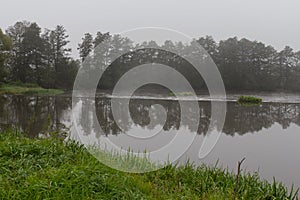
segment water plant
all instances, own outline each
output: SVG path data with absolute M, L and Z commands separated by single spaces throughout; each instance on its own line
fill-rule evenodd
M 240 96 L 237 101 L 239 104 L 246 105 L 258 105 L 262 103 L 262 99 L 260 98 L 255 97 L 251 96 Z

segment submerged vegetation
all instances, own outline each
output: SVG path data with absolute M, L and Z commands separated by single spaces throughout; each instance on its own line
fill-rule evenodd
M 4 84 L 0 85 L 0 95 L 3 94 L 29 94 L 48 95 L 54 95 L 63 93 L 63 90 L 57 89 L 46 89 L 38 86 L 34 84 L 16 84 L 12 83 L 14 84 Z
M 168 166 L 158 171 L 142 174 L 134 174 L 117 171 L 102 164 L 96 159 L 82 146 L 73 141 L 64 142 L 61 138 L 57 137 L 43 138 L 27 138 L 18 132 L 11 131 L 0 134 L 0 199 L 118 199 L 180 199 L 184 198 L 191 199 L 296 199 L 297 191 L 289 191 L 280 183 L 274 182 L 273 184 L 260 180 L 258 174 L 244 174 L 239 177 L 238 186 L 236 184 L 236 176 L 226 170 L 215 167 L 209 167 L 204 165 L 197 167 L 190 164 L 183 166 Z
M 262 99 L 260 98 L 249 96 L 240 96 L 237 102 L 242 105 L 260 105 L 262 103 Z

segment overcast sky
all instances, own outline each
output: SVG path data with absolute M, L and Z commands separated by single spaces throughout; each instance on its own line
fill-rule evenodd
M 244 37 L 273 45 L 277 49 L 282 49 L 286 44 L 297 50 L 300 50 L 300 0 L 181 0 L 86 0 L 82 1 L 66 0 L 1 0 L 0 21 L 0 28 L 4 29 L 18 21 L 25 20 L 37 22 L 43 28 L 53 28 L 58 24 L 64 25 L 70 35 L 71 45 L 73 51 L 73 55 L 77 55 L 76 48 L 84 33 L 89 32 L 94 34 L 98 31 L 109 31 L 114 33 L 138 27 L 150 26 L 171 28 L 182 32 L 193 37 L 198 37 L 207 35 L 211 35 L 218 41 L 233 36 Z

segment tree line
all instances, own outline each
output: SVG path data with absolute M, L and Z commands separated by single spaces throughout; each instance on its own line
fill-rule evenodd
M 205 89 L 205 83 L 200 75 L 195 72 L 187 61 L 172 54 L 172 53 L 156 49 L 159 47 L 166 49 L 179 51 L 184 55 L 193 59 L 202 59 L 195 56 L 195 51 L 202 51 L 194 48 L 192 44 L 185 44 L 181 42 L 173 42 L 169 40 L 160 45 L 153 41 L 146 41 L 140 44 L 136 44 L 128 38 L 122 36 L 117 34 L 113 35 L 108 32 L 97 32 L 94 37 L 91 33 L 84 34 L 81 42 L 78 46 L 80 60 L 76 60 L 70 56 L 71 49 L 67 47 L 69 42 L 67 33 L 64 27 L 60 25 L 56 26 L 53 30 L 46 29 L 42 30 L 35 22 L 30 22 L 25 21 L 18 22 L 8 28 L 5 34 L 0 30 L 0 82 L 9 82 L 34 83 L 42 87 L 49 88 L 60 88 L 71 89 L 80 64 L 88 57 L 101 59 L 93 60 L 95 68 L 101 68 L 102 65 L 110 65 L 100 81 L 99 87 L 106 88 L 112 88 L 121 75 L 131 68 L 141 64 L 154 62 L 168 65 L 173 67 L 185 76 L 192 84 L 197 89 Z M 238 91 L 250 90 L 251 91 L 300 91 L 300 51 L 296 52 L 291 47 L 287 46 L 282 50 L 278 51 L 273 47 L 257 41 L 252 41 L 245 38 L 239 39 L 235 37 L 230 38 L 216 42 L 210 35 L 193 40 L 204 48 L 209 54 L 218 67 L 224 81 L 227 90 Z M 116 52 L 124 52 L 124 54 L 115 61 L 112 60 Z M 134 51 L 129 51 L 137 46 L 141 49 Z M 107 48 L 96 48 L 99 44 L 103 45 Z
M 6 45 L 2 45 L 1 52 L 1 58 L 2 62 L 0 67 L 2 76 L 1 77 L 0 82 L 15 82 L 36 84 L 45 88 L 56 88 L 71 89 L 80 63 L 72 58 L 70 56 L 71 49 L 66 46 L 69 44 L 68 36 L 64 27 L 58 24 L 53 30 L 45 29 L 42 33 L 42 29 L 34 22 L 21 21 L 23 22 L 18 22 L 11 26 L 6 31 L 6 35 L 1 36 L 6 41 Z
M 230 38 L 217 42 L 210 36 L 206 36 L 192 41 L 201 45 L 211 57 L 216 64 L 223 78 L 226 89 L 233 91 L 300 91 L 300 51 L 296 52 L 291 47 L 287 46 L 282 50 L 278 51 L 273 47 L 257 41 L 251 41 L 245 38 L 239 39 L 235 37 Z M 173 67 L 184 75 L 188 80 L 192 82 L 192 86 L 198 89 L 206 89 L 205 82 L 190 65 L 187 61 L 171 53 L 155 49 L 161 47 L 168 50 L 175 50 L 188 58 L 202 60 L 194 53 L 202 49 L 195 49 L 195 45 L 191 44 L 184 44 L 181 42 L 173 42 L 169 40 L 165 41 L 162 45 L 158 45 L 155 41 L 150 41 L 139 44 L 135 44 L 130 39 L 122 37 L 119 35 L 110 35 L 110 32 L 104 33 L 98 32 L 93 40 L 93 35 L 88 33 L 82 38 L 82 42 L 78 47 L 82 62 L 87 56 L 97 58 L 102 57 L 94 60 L 96 67 L 110 61 L 116 51 L 122 52 L 122 51 L 131 53 L 126 53 L 118 59 L 111 63 L 110 67 L 105 71 L 106 77 L 102 78 L 102 87 L 108 88 L 112 88 L 122 74 L 131 68 L 141 64 L 154 62 L 168 65 Z M 105 50 L 95 48 L 102 40 L 106 40 Z M 138 46 L 142 49 L 131 52 L 128 50 Z M 200 52 L 201 56 L 205 54 Z

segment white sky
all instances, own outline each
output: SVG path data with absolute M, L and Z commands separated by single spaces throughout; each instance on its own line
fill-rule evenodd
M 182 32 L 193 37 L 198 37 L 207 35 L 211 35 L 217 40 L 226 39 L 232 36 L 245 37 L 249 39 L 255 39 L 264 43 L 273 45 L 276 49 L 282 49 L 285 45 L 289 45 L 296 50 L 300 50 L 300 0 L 181 0 L 86 0 L 82 1 L 66 0 L 0 0 L 0 28 L 5 29 L 16 22 L 22 20 L 35 21 L 43 28 L 53 28 L 58 24 L 64 25 L 70 35 L 71 45 L 73 51 L 73 55 L 77 56 L 77 45 L 86 31 L 94 34 L 98 31 L 109 31 L 114 33 L 138 27 L 151 26 L 171 28 Z

